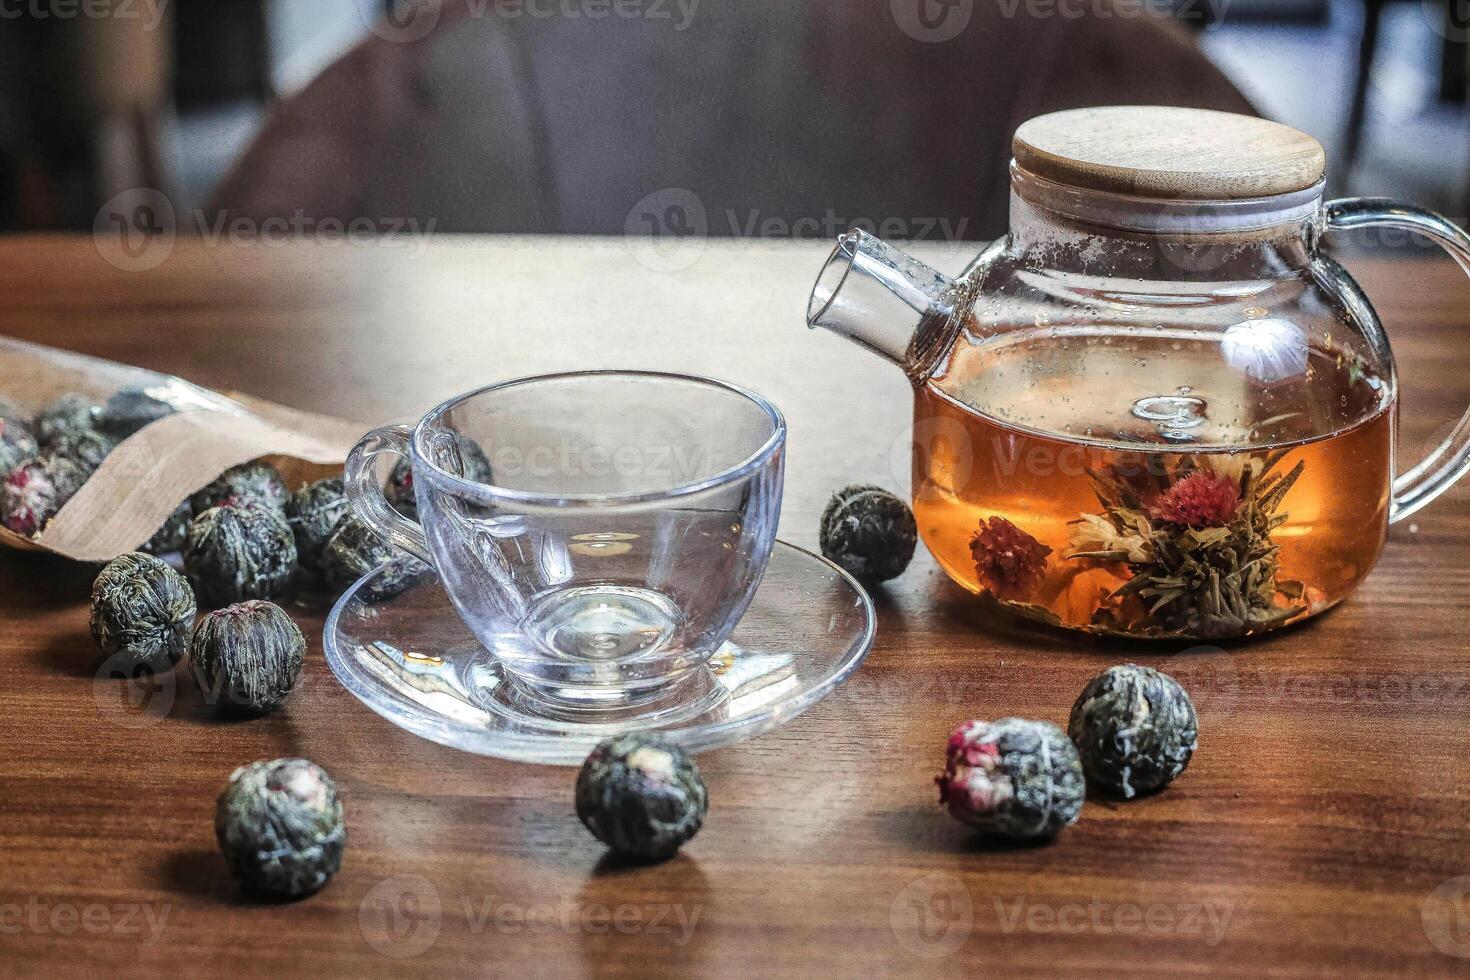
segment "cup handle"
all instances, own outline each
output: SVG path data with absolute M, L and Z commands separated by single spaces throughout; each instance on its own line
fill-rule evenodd
M 388 454 L 411 460 L 409 449 L 412 431 L 407 425 L 389 425 L 374 430 L 363 437 L 350 453 L 345 466 L 344 484 L 347 498 L 357 516 L 387 541 L 433 567 L 436 567 L 421 525 L 401 515 L 386 499 L 378 476 L 377 461 L 381 455 Z
M 1470 235 L 1441 215 L 1418 207 L 1380 198 L 1352 198 L 1329 202 L 1326 206 L 1326 229 L 1344 231 L 1371 226 L 1390 227 L 1414 232 L 1434 242 L 1452 257 L 1466 274 L 1470 276 Z M 1394 524 L 1414 513 L 1438 497 L 1470 469 L 1470 410 L 1468 408 L 1448 437 L 1422 460 L 1393 481 L 1389 520 Z

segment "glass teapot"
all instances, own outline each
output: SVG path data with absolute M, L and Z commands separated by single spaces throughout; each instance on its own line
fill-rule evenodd
M 1369 198 L 1323 203 L 1324 153 L 1315 139 L 1279 124 L 1225 113 L 1156 107 L 1116 107 L 1059 112 L 1024 123 L 1014 139 L 1010 233 L 984 250 L 954 281 L 860 230 L 843 235 L 819 277 L 808 308 L 808 322 L 844 335 L 901 366 L 916 387 L 912 490 L 918 527 L 931 553 L 958 584 L 1023 617 L 1090 632 L 1153 638 L 1216 638 L 1264 632 L 1315 615 L 1341 601 L 1370 572 L 1389 526 L 1433 500 L 1470 467 L 1470 413 L 1428 458 L 1395 479 L 1396 376 L 1392 353 L 1378 317 L 1355 281 L 1317 246 L 1324 231 L 1384 226 L 1411 230 L 1441 245 L 1470 273 L 1470 237 L 1438 214 Z

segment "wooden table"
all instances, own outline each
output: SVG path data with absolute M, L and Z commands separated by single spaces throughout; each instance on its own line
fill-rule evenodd
M 918 975 L 1463 973 L 1470 968 L 1470 863 L 1470 640 L 1470 499 L 1462 488 L 1394 532 L 1379 569 L 1351 602 L 1307 627 L 1209 655 L 1071 639 L 990 621 L 921 554 L 903 578 L 877 594 L 881 632 L 866 665 L 844 689 L 776 733 L 700 757 L 714 804 L 705 829 L 675 861 L 637 870 L 612 865 L 572 813 L 573 770 L 495 762 L 442 748 L 395 729 L 335 684 L 315 638 L 299 691 L 278 715 L 245 723 L 216 723 L 186 685 L 165 720 L 140 724 L 111 685 L 93 685 L 98 656 L 87 634 L 88 570 L 32 555 L 0 558 L 0 971 L 38 974 L 553 975 Z M 712 373 L 763 391 L 789 414 L 791 463 L 782 537 L 810 548 L 826 496 L 853 480 L 906 488 L 902 463 L 910 411 L 904 379 L 858 349 L 801 327 L 804 296 L 824 251 L 814 244 L 712 244 L 685 270 L 657 272 L 620 241 L 450 239 L 410 248 L 180 244 L 157 270 L 127 274 L 104 262 L 85 238 L 0 241 L 0 331 L 367 422 L 415 414 L 444 396 L 497 379 L 555 369 L 630 366 Z M 1167 667 L 1195 693 L 1203 736 L 1193 765 L 1169 792 L 1126 805 L 1091 799 L 1079 823 L 1046 847 L 996 847 L 979 842 L 937 809 L 932 781 L 947 733 L 962 719 L 1013 714 L 1061 721 L 1088 677 L 1125 658 Z M 212 835 L 213 801 L 234 766 L 286 754 L 321 762 L 343 789 L 351 839 L 343 872 L 323 893 L 295 905 L 251 905 L 230 890 Z M 1466 286 L 1450 267 L 1423 261 L 1359 267 L 1396 337 L 1406 394 L 1405 460 L 1447 429 L 1465 394 Z M 937 260 L 956 270 L 964 255 L 952 249 Z M 320 616 L 302 614 L 303 629 L 319 635 Z

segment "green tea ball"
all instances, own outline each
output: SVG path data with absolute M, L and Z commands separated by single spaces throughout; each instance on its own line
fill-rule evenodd
M 708 810 L 708 794 L 697 767 L 680 747 L 658 735 L 633 733 L 603 741 L 590 753 L 578 776 L 575 794 L 577 815 L 592 834 L 619 855 L 645 861 L 663 860 L 671 856 L 700 830 Z
M 1111 667 L 1088 683 L 1071 710 L 1068 733 L 1080 754 L 1086 775 L 1096 786 L 1125 798 L 1162 789 L 1184 771 L 1197 745 L 1197 720 L 1192 700 L 1177 680 L 1155 669 L 1134 664 Z
M 370 602 L 385 601 L 399 595 L 430 574 L 430 569 L 421 561 L 394 548 L 350 510 L 339 521 L 322 554 L 321 569 L 330 587 L 338 592 L 344 592 L 369 572 L 381 566 L 383 570 L 363 593 L 363 598 Z
M 35 457 L 39 451 L 39 446 L 28 425 L 20 418 L 0 415 L 0 473 L 8 474 L 24 463 Z
M 917 542 L 917 525 L 911 509 L 906 502 L 893 494 L 876 486 L 854 485 L 843 489 L 830 500 L 821 519 L 820 544 L 822 554 L 860 580 L 871 583 L 887 581 L 900 575 L 911 562 Z
M 430 452 L 433 462 L 444 471 L 477 483 L 490 483 L 493 478 L 492 465 L 480 445 L 468 437 L 457 434 L 451 437 L 440 435 L 436 449 Z M 412 515 L 417 509 L 412 468 L 407 460 L 399 460 L 392 471 L 385 493 L 390 503 L 401 512 Z
M 143 552 L 155 555 L 164 555 L 180 551 L 186 542 L 188 527 L 194 515 L 192 504 L 186 500 L 176 509 L 159 529 L 141 548 Z
M 340 869 L 346 838 L 343 811 L 333 780 L 320 767 L 304 759 L 281 759 L 254 763 L 236 770 L 216 803 L 215 833 L 232 877 L 247 892 L 265 898 L 300 898 L 322 889 Z
M 173 414 L 177 411 L 174 405 L 151 394 L 144 388 L 127 388 L 112 395 L 98 412 L 97 428 L 117 441 L 124 440 L 153 422 Z
M 28 537 L 33 537 L 41 532 L 47 524 L 84 485 L 88 474 L 67 457 L 44 454 L 37 458 L 21 464 L 8 475 L 0 489 L 0 523 L 13 532 Z
M 195 595 L 186 580 L 161 560 L 147 554 L 131 553 L 116 558 L 105 567 L 95 580 L 92 588 L 90 627 L 92 636 L 101 650 L 110 657 L 121 653 L 134 666 L 160 671 L 171 669 L 182 657 L 196 613 Z
M 191 659 L 204 693 L 218 710 L 264 715 L 276 709 L 289 695 L 299 676 L 307 646 L 303 634 L 285 611 L 269 601 L 252 600 L 206 614 L 195 627 L 190 644 Z
M 333 477 L 306 486 L 292 493 L 286 502 L 286 514 L 295 538 L 300 562 L 305 568 L 321 571 L 323 552 L 338 523 L 351 508 L 344 494 L 343 478 Z
M 955 819 L 991 834 L 1014 840 L 1048 839 L 1077 820 L 1085 798 L 1085 778 L 1077 750 L 1058 727 L 1050 723 L 1007 717 L 996 722 L 970 721 L 958 727 L 947 742 L 945 770 L 937 777 L 940 801 Z
M 269 598 L 283 594 L 288 588 L 297 557 L 294 537 L 283 513 L 253 498 L 236 498 L 197 514 L 190 523 L 183 552 L 185 572 L 202 604 L 209 608 L 217 608 L 250 599 Z
M 97 470 L 116 445 L 110 437 L 95 429 L 84 429 L 59 435 L 48 444 L 47 455 L 63 457 L 72 462 L 89 477 Z
M 43 448 L 47 448 L 62 437 L 75 435 L 95 428 L 99 409 L 93 400 L 80 394 L 71 393 L 62 395 L 49 404 L 35 419 L 33 427 L 37 440 Z
M 199 514 L 230 499 L 253 499 L 283 512 L 289 493 L 284 479 L 274 466 L 263 462 L 252 462 L 228 470 L 208 486 L 194 495 L 191 500 L 195 513 Z

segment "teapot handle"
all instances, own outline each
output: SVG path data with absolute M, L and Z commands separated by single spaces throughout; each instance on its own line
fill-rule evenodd
M 1438 213 L 1383 198 L 1351 198 L 1329 202 L 1326 206 L 1326 229 L 1343 231 L 1372 226 L 1390 227 L 1414 232 L 1436 243 L 1452 257 L 1466 274 L 1470 276 L 1470 235 Z M 1392 524 L 1406 518 L 1437 498 L 1470 469 L 1470 409 L 1467 410 L 1449 436 L 1423 459 L 1393 482 L 1389 519 Z

